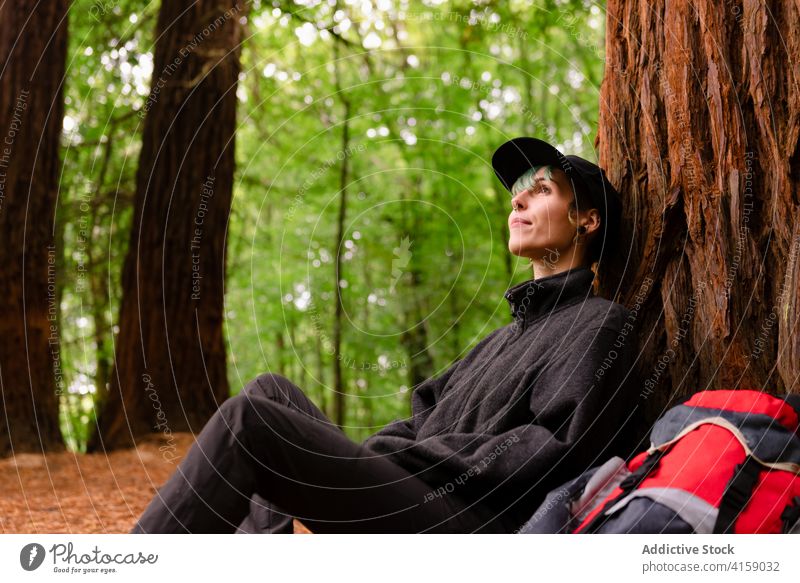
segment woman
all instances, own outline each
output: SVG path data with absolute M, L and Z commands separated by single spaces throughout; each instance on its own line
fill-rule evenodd
M 494 171 L 511 194 L 509 251 L 531 260 L 535 277 L 506 291 L 513 322 L 490 333 L 470 352 L 441 375 L 421 383 L 412 394 L 412 418 L 391 423 L 359 445 L 348 438 L 290 380 L 275 374 L 261 375 L 223 405 L 209 421 L 174 474 L 149 505 L 132 532 L 236 532 L 289 532 L 293 516 L 318 533 L 427 532 L 514 532 L 530 517 L 547 491 L 624 447 L 626 422 L 635 403 L 630 336 L 620 334 L 630 314 L 623 306 L 593 295 L 591 265 L 607 254 L 619 227 L 619 197 L 596 165 L 575 156 L 565 156 L 544 141 L 519 137 L 502 145 L 493 156 Z

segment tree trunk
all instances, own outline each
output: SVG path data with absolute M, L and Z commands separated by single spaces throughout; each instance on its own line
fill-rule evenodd
M 403 327 L 400 337 L 400 342 L 408 358 L 408 379 L 411 387 L 415 387 L 434 375 L 436 371 L 430 351 L 425 319 L 419 304 L 419 297 L 421 288 L 419 268 L 414 259 L 408 268 L 410 270 L 406 295 L 408 299 L 406 305 Z M 405 233 L 401 236 L 404 240 L 409 234 Z M 409 399 L 413 392 L 409 390 Z M 458 313 L 453 317 L 458 318 Z
M 322 342 L 320 334 L 316 330 L 314 331 L 315 343 L 316 362 L 317 376 L 317 382 L 320 388 L 319 395 L 318 405 L 321 411 L 325 412 L 325 415 L 330 417 L 332 414 L 329 409 L 327 395 L 327 386 L 325 382 L 325 368 Z
M 340 428 L 344 427 L 346 416 L 346 389 L 341 367 L 342 351 L 342 321 L 344 316 L 343 291 L 340 284 L 343 278 L 342 267 L 342 249 L 344 245 L 345 221 L 347 206 L 348 163 L 349 135 L 349 123 L 350 111 L 349 102 L 345 100 L 345 120 L 343 124 L 342 151 L 344 155 L 341 172 L 340 185 L 340 201 L 337 222 L 337 245 L 334 280 L 336 296 L 335 312 L 333 326 L 333 354 L 334 421 Z
M 336 254 L 334 280 L 334 287 L 336 294 L 336 300 L 333 327 L 333 384 L 334 396 L 333 403 L 334 421 L 340 428 L 344 428 L 346 417 L 346 382 L 343 377 L 341 362 L 343 357 L 341 349 L 342 341 L 342 321 L 344 316 L 343 293 L 340 284 L 343 278 L 342 265 L 347 206 L 347 187 L 349 183 L 349 157 L 350 141 L 349 126 L 351 115 L 351 104 L 348 98 L 344 95 L 341 84 L 338 43 L 334 43 L 334 50 L 335 82 L 337 94 L 343 105 L 343 117 L 341 147 L 342 163 L 340 171 L 340 201 L 337 219 Z
M 110 373 L 113 363 L 109 357 L 108 342 L 110 327 L 108 326 L 106 314 L 109 304 L 109 288 L 108 273 L 96 256 L 95 247 L 96 242 L 98 249 L 103 249 L 94 233 L 98 220 L 99 209 L 103 195 L 105 181 L 111 159 L 114 140 L 109 139 L 105 146 L 97 178 L 93 199 L 90 203 L 89 225 L 92 230 L 92 240 L 85 247 L 88 267 L 89 287 L 94 334 L 96 361 L 95 385 L 96 389 L 96 398 L 102 402 L 107 398 Z M 113 135 L 113 130 L 108 133 Z
M 500 241 L 502 248 L 500 252 L 503 262 L 506 279 L 504 283 L 509 287 L 513 284 L 514 274 L 514 266 L 512 258 L 512 254 L 508 251 L 507 245 L 510 237 L 510 229 L 508 225 L 508 216 L 510 212 L 511 199 L 508 192 L 500 189 L 496 182 L 493 185 L 493 200 L 496 211 L 494 215 L 496 218 L 495 224 L 500 224 Z M 526 135 L 537 135 L 535 133 Z
M 142 111 L 145 116 L 130 244 L 123 269 L 122 294 L 114 368 L 108 399 L 100 414 L 97 429 L 89 444 L 89 451 L 134 445 L 137 438 L 149 433 L 198 432 L 229 394 L 223 337 L 223 288 L 225 272 L 225 236 L 232 195 L 236 93 L 239 70 L 240 19 L 244 14 L 244 4 L 236 0 L 177 0 L 163 3 L 160 8 L 151 92 Z
M 286 364 L 287 358 L 287 353 L 284 338 L 283 331 L 279 330 L 276 334 L 275 351 L 275 356 L 269 368 L 282 375 L 287 377 L 291 374 Z
M 800 221 L 797 182 L 800 171 L 800 90 L 796 83 L 800 70 L 800 37 L 785 32 L 798 30 L 800 15 L 796 2 L 726 1 L 724 8 L 710 1 L 612 0 L 608 1 L 605 74 L 600 97 L 599 161 L 624 197 L 626 225 L 633 242 L 626 250 L 630 261 L 622 282 L 622 300 L 638 315 L 642 392 L 650 419 L 674 397 L 706 389 L 737 388 L 778 392 L 797 391 L 800 372 L 800 344 L 797 325 L 800 296 Z
M 63 89 L 67 44 L 67 0 L 55 0 L 45 3 L 19 0 L 0 4 L 0 67 L 3 73 L 0 88 L 0 262 L 0 389 L 4 403 L 0 417 L 0 455 L 62 449 L 63 443 L 59 427 L 59 396 L 63 390 L 59 341 L 56 269 L 55 214 L 60 169 L 59 148 L 63 119 Z
M 412 389 L 435 374 L 435 367 L 429 347 L 426 313 L 422 300 L 424 286 L 422 270 L 414 242 L 414 237 L 419 237 L 422 232 L 422 218 L 416 210 L 415 205 L 409 203 L 407 193 L 417 193 L 416 198 L 421 198 L 424 189 L 422 179 L 418 177 L 405 188 L 401 188 L 401 198 L 403 204 L 398 235 L 398 246 L 393 249 L 391 293 L 402 294 L 405 300 L 402 305 L 402 314 L 399 321 L 401 327 L 400 342 L 408 359 L 407 379 Z M 452 304 L 457 293 L 454 282 L 448 298 Z M 452 327 L 456 327 L 459 314 L 455 312 Z M 410 407 L 413 390 L 407 392 Z M 450 334 L 457 336 L 457 331 L 451 329 Z M 449 240 L 446 248 L 451 248 Z

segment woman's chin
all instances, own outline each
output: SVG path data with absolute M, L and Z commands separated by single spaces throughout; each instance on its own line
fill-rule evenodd
M 514 255 L 523 259 L 529 259 L 529 252 L 527 249 L 523 249 L 519 247 L 514 247 L 510 244 L 508 247 L 510 254 Z

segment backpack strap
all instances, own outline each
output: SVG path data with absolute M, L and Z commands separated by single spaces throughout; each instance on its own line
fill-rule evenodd
M 800 532 L 800 496 L 795 496 L 790 504 L 786 506 L 781 515 L 781 519 L 783 522 L 782 534 L 787 534 L 793 532 Z
M 620 500 L 626 496 L 639 485 L 658 464 L 665 451 L 658 449 L 648 454 L 640 466 L 626 477 L 619 485 L 621 492 L 616 496 L 607 501 L 604 505 L 602 509 L 580 532 L 585 533 L 592 533 L 597 531 L 611 516 L 605 513 Z
M 742 463 L 736 466 L 733 477 L 729 481 L 721 499 L 718 516 L 713 530 L 715 534 L 723 533 L 732 534 L 736 520 L 749 501 L 757 483 L 760 474 L 762 470 L 762 466 L 752 455 L 748 455 Z
M 690 492 L 680 488 L 664 487 L 640 487 L 628 494 L 607 511 L 610 516 L 616 514 L 637 498 L 644 498 L 670 510 L 678 517 L 691 527 L 692 531 L 697 534 L 711 534 L 718 514 L 718 509 L 702 498 Z

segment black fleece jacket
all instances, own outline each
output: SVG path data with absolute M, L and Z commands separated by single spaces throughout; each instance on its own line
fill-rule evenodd
M 593 271 L 581 267 L 550 276 L 529 280 L 509 289 L 505 294 L 514 321 L 492 332 L 443 374 L 420 383 L 412 394 L 412 418 L 394 421 L 364 441 L 364 445 L 417 475 L 432 487 L 432 496 L 453 495 L 466 501 L 483 503 L 518 527 L 529 519 L 549 490 L 601 462 L 609 455 L 626 454 L 630 430 L 629 420 L 637 402 L 638 383 L 633 367 L 635 348 L 631 313 L 624 307 L 592 293 Z

